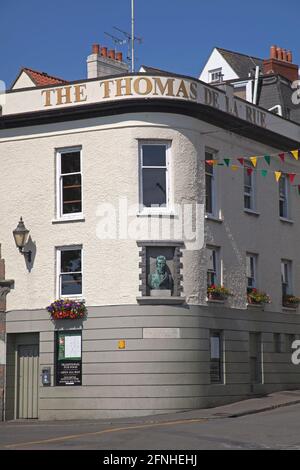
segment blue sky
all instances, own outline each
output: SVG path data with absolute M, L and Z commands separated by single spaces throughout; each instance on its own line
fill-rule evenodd
M 192 76 L 198 76 L 200 71 L 213 47 L 217 46 L 265 58 L 269 56 L 269 48 L 273 44 L 292 50 L 295 63 L 300 63 L 299 26 L 300 0 L 253 0 L 249 2 L 237 0 L 136 0 L 136 34 L 143 37 L 143 44 L 137 48 L 138 64 L 145 64 Z M 113 43 L 104 35 L 105 31 L 113 33 L 113 25 L 130 31 L 130 0 L 52 0 L 48 1 L 36 0 L 1 0 L 0 15 L 1 20 L 0 35 L 0 78 L 10 85 L 23 65 L 71 80 L 86 78 L 86 57 L 90 51 L 92 42 L 113 47 Z

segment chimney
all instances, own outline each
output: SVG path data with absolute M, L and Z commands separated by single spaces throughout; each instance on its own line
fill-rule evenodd
M 283 49 L 274 45 L 270 49 L 270 58 L 263 61 L 263 71 L 265 75 L 272 74 L 279 74 L 287 79 L 292 82 L 298 79 L 298 65 L 292 63 L 292 55 L 291 51 Z
M 107 50 L 107 47 L 102 47 L 98 44 L 93 44 L 91 54 L 87 58 L 87 77 L 88 79 L 104 77 L 110 75 L 126 75 L 129 69 L 128 64 L 123 61 L 122 53 L 119 52 L 115 53 L 115 50 Z

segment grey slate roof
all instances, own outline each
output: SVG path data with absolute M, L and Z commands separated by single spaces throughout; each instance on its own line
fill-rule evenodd
M 291 88 L 291 83 L 285 78 L 278 74 L 274 74 L 270 75 L 266 75 L 260 78 L 259 92 L 258 101 L 258 105 L 266 109 L 269 109 L 274 106 L 278 105 L 282 105 L 283 117 L 284 117 L 293 121 L 300 123 L 300 105 L 294 104 L 292 101 L 292 94 L 296 91 Z
M 263 60 L 259 58 L 231 51 L 221 48 L 216 47 L 219 53 L 220 53 L 240 78 L 248 78 L 249 72 L 257 66 L 260 66 L 262 69 Z

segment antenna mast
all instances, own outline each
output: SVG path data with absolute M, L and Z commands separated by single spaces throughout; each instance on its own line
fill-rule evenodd
M 131 0 L 131 72 L 134 73 L 135 69 L 135 58 L 134 54 L 135 42 L 135 26 L 134 7 L 134 0 Z

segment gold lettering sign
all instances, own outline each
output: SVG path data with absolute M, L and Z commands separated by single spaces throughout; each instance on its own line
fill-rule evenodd
M 87 102 L 101 102 L 101 100 L 117 99 L 134 96 L 139 97 L 162 97 L 178 99 L 204 103 L 204 104 L 242 118 L 251 123 L 266 128 L 266 113 L 261 110 L 246 104 L 241 104 L 241 100 L 237 100 L 213 88 L 192 80 L 181 78 L 138 75 L 139 76 L 128 76 L 111 79 L 87 82 L 86 83 L 62 86 L 55 88 L 49 88 L 41 91 L 42 105 L 44 108 L 69 105 Z M 199 98 L 199 90 L 202 92 Z

